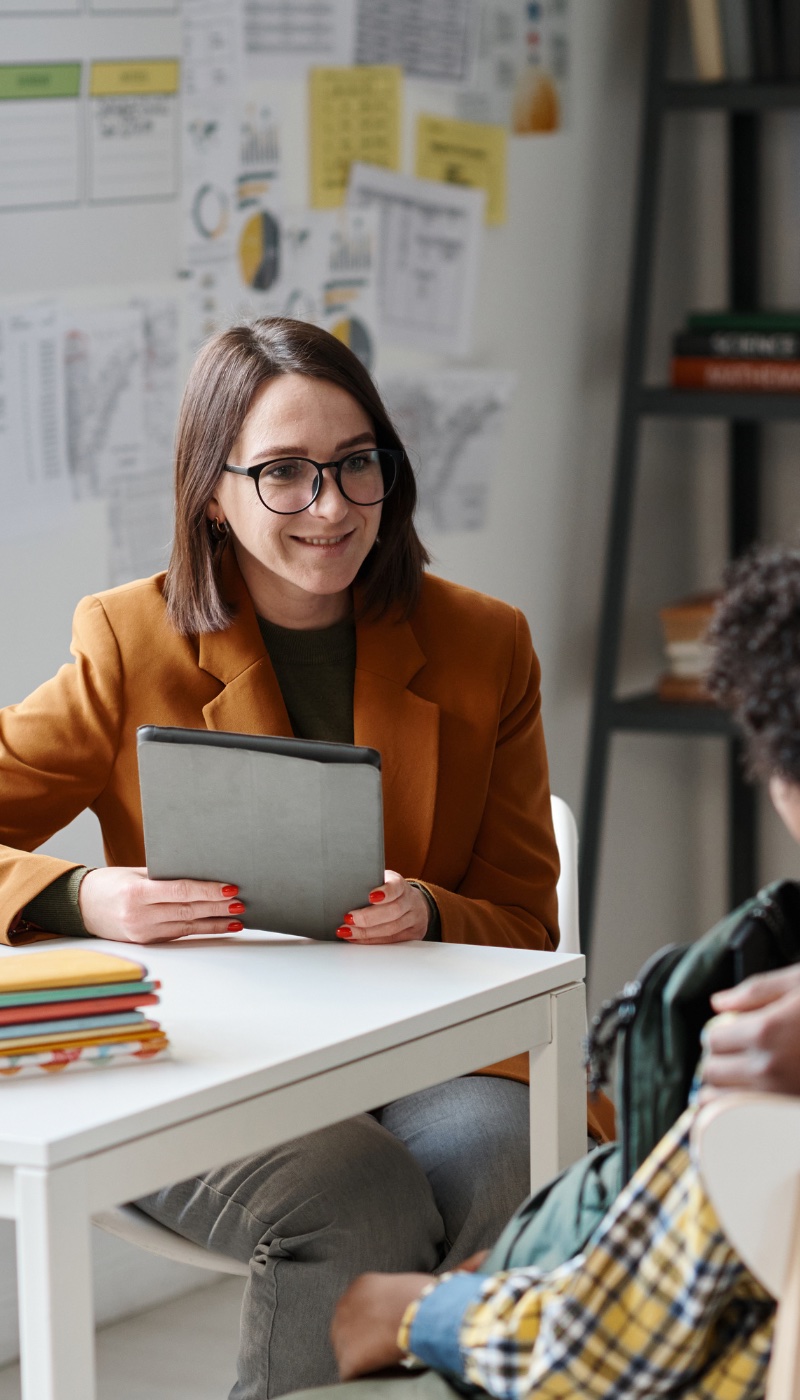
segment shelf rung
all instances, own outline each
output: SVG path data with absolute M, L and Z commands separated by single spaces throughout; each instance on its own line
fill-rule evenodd
M 665 85 L 665 105 L 672 109 L 747 111 L 757 111 L 783 108 L 788 109 L 800 106 L 800 84 L 793 82 L 780 83 L 768 82 L 691 82 L 672 82 Z
M 653 692 L 612 700 L 610 710 L 611 729 L 618 730 L 664 733 L 679 733 L 731 737 L 735 731 L 729 714 L 712 704 L 690 702 L 667 702 L 660 700 L 657 694 Z
M 639 390 L 638 409 L 642 415 L 661 416 L 721 418 L 741 421 L 785 420 L 800 419 L 800 394 L 778 393 L 725 393 L 703 390 L 678 390 L 665 386 L 645 386 Z

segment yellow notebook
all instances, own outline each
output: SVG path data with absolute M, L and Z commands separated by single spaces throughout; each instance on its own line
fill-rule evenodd
M 84 1031 L 65 1031 L 3 1040 L 0 1044 L 0 1057 L 8 1053 L 18 1053 L 48 1048 L 66 1048 L 72 1045 L 85 1044 L 97 1044 L 121 1041 L 143 1041 L 154 1035 L 160 1036 L 164 1034 L 158 1022 L 147 1020 L 127 1026 L 88 1029 Z
M 16 953 L 0 958 L 0 993 L 19 992 L 44 988 L 56 988 L 141 980 L 147 973 L 142 964 L 126 958 L 88 949 L 72 948 L 54 948 L 34 953 Z

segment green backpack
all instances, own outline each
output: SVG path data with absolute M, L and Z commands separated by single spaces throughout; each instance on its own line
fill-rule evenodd
M 587 1049 L 591 1092 L 606 1085 L 614 1050 L 617 1054 L 616 1106 L 619 1140 L 594 1150 L 529 1198 L 516 1212 L 480 1269 L 486 1274 L 528 1265 L 550 1270 L 583 1251 L 618 1193 L 686 1107 L 700 1056 L 702 1027 L 712 1014 L 710 995 L 750 976 L 800 961 L 800 884 L 784 880 L 768 886 L 688 947 L 670 945 L 654 955 L 616 997 L 603 1005 L 592 1023 Z

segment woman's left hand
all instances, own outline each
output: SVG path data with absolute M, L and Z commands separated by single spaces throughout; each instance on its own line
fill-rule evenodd
M 346 915 L 344 924 L 336 930 L 340 938 L 362 943 L 393 943 L 425 939 L 429 921 L 429 905 L 423 894 L 395 871 L 385 870 L 385 883 L 369 893 L 369 906 L 354 910 Z

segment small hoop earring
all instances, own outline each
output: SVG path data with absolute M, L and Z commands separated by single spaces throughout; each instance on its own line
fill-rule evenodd
M 229 530 L 227 523 L 216 518 L 212 518 L 210 525 L 210 529 L 212 538 L 215 543 L 219 543 L 223 542 L 228 538 Z

